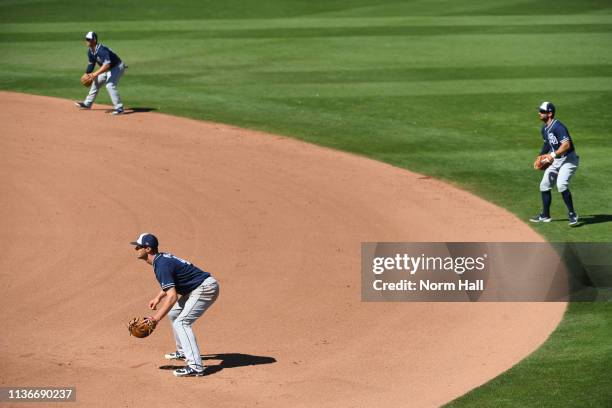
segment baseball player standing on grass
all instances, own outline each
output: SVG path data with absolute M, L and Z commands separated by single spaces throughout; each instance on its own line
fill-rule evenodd
M 124 112 L 123 105 L 120 98 L 117 86 L 120 79 L 124 73 L 126 67 L 118 55 L 105 45 L 98 43 L 97 33 L 91 31 L 86 34 L 85 38 L 88 48 L 88 59 L 89 63 L 85 72 L 93 77 L 93 81 L 90 88 L 89 93 L 84 101 L 76 101 L 75 105 L 81 109 L 90 109 L 95 100 L 101 85 L 105 85 L 114 106 L 113 115 L 118 115 Z M 101 67 L 94 72 L 96 63 Z
M 541 130 L 541 134 L 544 141 L 540 154 L 548 154 L 547 160 L 553 162 L 545 171 L 540 184 L 540 188 L 543 207 L 542 213 L 533 217 L 529 221 L 538 223 L 551 221 L 550 210 L 552 199 L 551 190 L 555 184 L 563 199 L 568 211 L 569 226 L 574 226 L 578 224 L 578 216 L 574 209 L 572 196 L 569 187 L 569 183 L 579 166 L 579 157 L 576 153 L 574 144 L 567 128 L 555 118 L 555 106 L 550 102 L 543 102 L 539 108 L 539 119 L 544 122 Z
M 149 308 L 158 312 L 149 319 L 159 322 L 167 313 L 171 321 L 176 344 L 176 351 L 165 355 L 166 360 L 184 360 L 187 364 L 185 368 L 174 370 L 174 375 L 178 377 L 195 376 L 203 376 L 205 367 L 203 366 L 199 348 L 191 326 L 217 299 L 219 292 L 219 285 L 210 273 L 203 271 L 187 261 L 170 254 L 158 251 L 158 239 L 150 233 L 143 233 L 132 244 L 137 252 L 137 257 L 152 265 L 161 290 L 148 304 Z

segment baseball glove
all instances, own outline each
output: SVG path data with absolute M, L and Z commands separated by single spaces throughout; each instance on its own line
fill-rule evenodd
M 534 169 L 539 170 L 544 170 L 550 166 L 552 164 L 553 160 L 551 156 L 547 154 L 543 155 L 537 156 L 535 160 L 533 165 Z
M 130 334 L 138 338 L 143 338 L 149 336 L 154 330 L 157 324 L 156 321 L 149 317 L 134 317 L 128 324 L 128 329 Z
M 91 86 L 92 82 L 93 82 L 94 78 L 92 74 L 86 74 L 83 74 L 80 79 L 81 84 L 85 87 L 87 87 Z

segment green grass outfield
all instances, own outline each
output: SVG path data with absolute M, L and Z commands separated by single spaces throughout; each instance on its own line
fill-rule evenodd
M 612 234 L 612 3 L 608 0 L 559 0 L 552 3 L 532 0 L 426 0 L 397 2 L 356 0 L 168 1 L 152 0 L 145 2 L 108 1 L 101 5 L 70 1 L 6 1 L 0 1 L 0 89 L 80 99 L 86 94 L 77 81 L 86 64 L 86 49 L 80 38 L 91 28 L 130 65 L 119 89 L 127 106 L 155 108 L 159 111 L 264 130 L 363 155 L 449 181 L 506 208 L 525 220 L 539 211 L 538 174 L 530 166 L 541 145 L 536 108 L 542 100 L 552 100 L 558 106 L 558 118 L 568 126 L 581 156 L 581 166 L 572 185 L 577 209 L 587 223 L 570 230 L 560 195 L 555 192 L 552 212 L 556 222 L 533 227 L 551 241 L 609 241 Z M 612 406 L 612 304 L 572 304 L 562 324 L 541 349 L 502 376 L 457 401 L 451 406 Z M 98 102 L 110 101 L 103 90 Z

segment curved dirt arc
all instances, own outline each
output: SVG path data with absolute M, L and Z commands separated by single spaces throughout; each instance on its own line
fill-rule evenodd
M 380 241 L 542 241 L 539 236 L 508 212 L 454 187 L 386 164 L 281 137 L 222 125 L 145 112 L 115 118 L 101 110 L 79 111 L 67 100 L 2 92 L 0 98 L 2 109 L 1 211 L 5 226 L 1 233 L 3 286 L 2 385 L 77 386 L 77 406 L 197 404 L 204 400 L 215 406 L 438 406 L 497 376 L 537 348 L 557 325 L 566 307 L 561 303 L 361 303 L 360 298 L 360 243 Z M 147 301 L 158 291 L 151 267 L 135 259 L 128 242 L 143 230 L 157 233 L 162 248 L 211 271 L 220 282 L 221 298 L 195 327 L 201 349 L 218 372 L 200 379 L 175 379 L 164 367 L 163 354 L 174 348 L 168 321 L 162 321 L 154 335 L 139 341 L 128 336 L 124 325 L 134 315 L 145 314 Z M 94 124 L 106 132 L 96 135 L 86 130 Z M 234 363 L 239 355 L 241 361 L 264 361 L 256 365 Z

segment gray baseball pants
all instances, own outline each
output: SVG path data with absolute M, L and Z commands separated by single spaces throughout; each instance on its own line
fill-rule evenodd
M 562 158 L 556 159 L 553 162 L 545 171 L 540 184 L 540 191 L 550 191 L 555 185 L 560 193 L 568 189 L 570 180 L 577 170 L 579 166 L 579 157 L 573 152 Z
M 176 349 L 185 355 L 187 364 L 191 367 L 197 370 L 203 370 L 204 366 L 202 362 L 200 351 L 192 329 L 194 323 L 215 301 L 219 294 L 219 286 L 217 281 L 212 276 L 203 281 L 201 285 L 188 294 L 182 295 L 170 311 L 168 315 L 172 323 L 173 331 L 176 343 Z
M 105 85 L 115 109 L 122 109 L 123 105 L 121 101 L 118 89 L 118 83 L 125 71 L 125 66 L 122 62 L 110 70 L 100 75 L 93 81 L 88 94 L 84 102 L 86 105 L 91 106 L 94 102 L 101 86 Z

